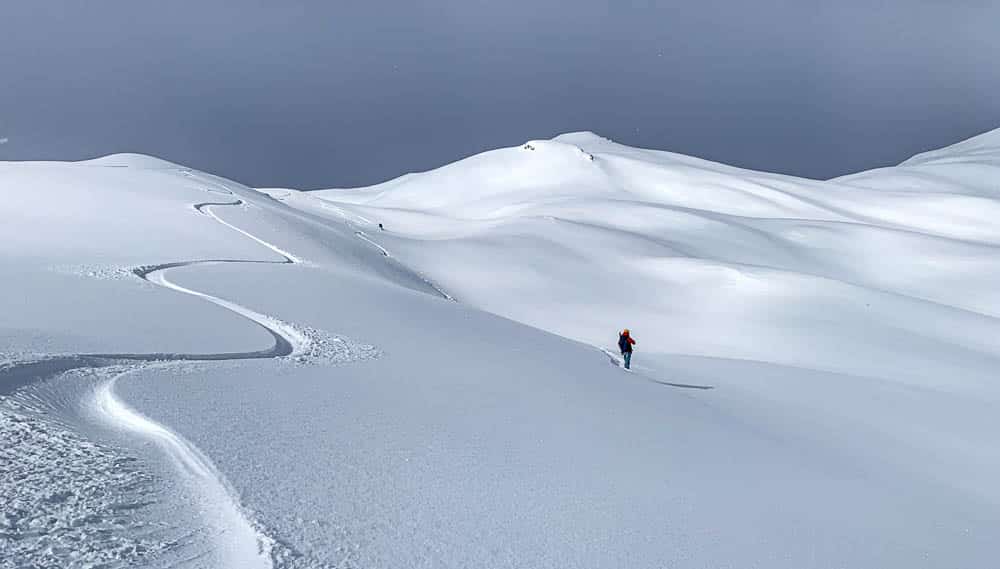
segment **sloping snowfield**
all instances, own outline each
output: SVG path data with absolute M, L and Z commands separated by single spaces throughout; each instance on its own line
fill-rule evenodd
M 326 191 L 260 190 L 144 155 L 118 155 L 77 163 L 0 162 L 0 567 L 416 567 L 941 568 L 994 566 L 1000 525 L 1000 385 L 1000 130 L 885 168 L 823 182 L 744 170 L 677 154 L 626 147 L 585 132 L 480 154 L 439 169 L 365 188 Z M 620 368 L 615 343 L 623 326 L 639 341 L 630 373 Z

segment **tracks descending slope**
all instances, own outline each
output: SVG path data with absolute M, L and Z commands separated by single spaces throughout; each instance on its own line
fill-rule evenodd
M 351 212 L 331 201 L 317 198 L 303 198 L 301 193 L 294 193 L 290 192 L 280 193 L 266 191 L 265 193 L 276 200 L 294 207 L 303 208 L 319 208 L 323 210 L 332 212 L 344 222 L 353 232 L 355 236 L 375 249 L 384 257 L 397 262 L 404 266 L 438 294 L 447 300 L 458 302 L 458 300 L 432 279 L 410 266 L 397 259 L 390 250 L 371 237 L 363 228 L 378 226 L 377 222 L 357 213 Z M 712 389 L 715 386 L 670 382 L 632 371 L 637 375 L 650 382 L 674 388 L 703 390 Z M 594 344 L 588 344 L 593 348 L 608 357 L 609 362 L 613 365 L 624 370 L 624 364 L 621 358 L 608 348 Z M 550 216 L 543 216 L 549 219 L 561 221 L 568 221 Z
M 286 552 L 276 551 L 281 547 L 245 513 L 229 484 L 208 458 L 192 444 L 166 427 L 134 410 L 116 396 L 114 389 L 118 379 L 145 369 L 174 365 L 180 362 L 204 362 L 230 360 L 288 358 L 297 361 L 351 361 L 375 356 L 374 348 L 285 322 L 231 301 L 180 285 L 168 279 L 167 272 L 176 268 L 229 263 L 267 264 L 303 264 L 303 260 L 277 246 L 225 221 L 211 210 L 215 207 L 245 206 L 243 199 L 227 202 L 207 202 L 193 205 L 196 211 L 253 240 L 278 255 L 280 260 L 215 259 L 173 262 L 134 268 L 132 274 L 155 285 L 213 303 L 246 319 L 268 332 L 275 341 L 269 349 L 239 352 L 193 353 L 88 353 L 48 358 L 0 367 L 0 378 L 9 391 L 37 380 L 79 370 L 94 370 L 99 379 L 82 405 L 84 414 L 116 430 L 130 433 L 156 443 L 174 463 L 188 490 L 198 496 L 204 522 L 214 536 L 214 563 L 227 567 L 252 568 L 271 568 Z M 35 557 L 51 553 L 51 549 L 43 539 L 35 546 L 19 541 L 16 555 L 34 563 Z M 44 485 L 53 483 L 44 477 L 35 479 Z M 122 561 L 130 563 L 141 560 L 126 556 Z M 6 542 L 0 541 L 0 553 L 4 553 Z M 42 487 L 37 495 L 42 495 L 50 489 Z M 232 191 L 225 187 L 225 192 L 236 197 Z

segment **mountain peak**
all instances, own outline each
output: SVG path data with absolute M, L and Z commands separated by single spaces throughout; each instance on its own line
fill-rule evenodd
M 186 167 L 154 156 L 136 153 L 116 153 L 92 159 L 79 161 L 79 163 L 89 165 L 111 167 L 126 167 L 146 169 L 185 169 Z
M 561 134 L 552 138 L 551 141 L 561 142 L 574 145 L 597 142 L 609 142 L 609 139 L 591 131 L 576 131 Z

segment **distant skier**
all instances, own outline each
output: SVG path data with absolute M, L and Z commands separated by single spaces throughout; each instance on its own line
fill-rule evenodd
M 380 230 L 384 230 L 384 227 L 382 223 L 379 223 L 378 226 Z
M 618 344 L 622 355 L 624 359 L 624 365 L 625 369 L 630 369 L 630 362 L 633 350 L 632 346 L 637 343 L 630 335 L 629 329 L 624 329 L 620 334 L 619 340 Z

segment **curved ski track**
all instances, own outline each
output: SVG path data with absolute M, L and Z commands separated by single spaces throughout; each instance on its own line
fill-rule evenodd
M 154 365 L 169 365 L 176 362 L 199 362 L 278 358 L 306 354 L 312 345 L 312 339 L 294 326 L 231 301 L 180 285 L 169 280 L 166 275 L 171 269 L 195 266 L 239 263 L 254 264 L 306 264 L 293 254 L 218 217 L 210 208 L 246 205 L 229 187 L 205 188 L 209 192 L 233 196 L 233 201 L 196 203 L 192 207 L 198 212 L 260 244 L 279 256 L 281 260 L 209 259 L 171 262 L 134 268 L 132 272 L 135 276 L 155 285 L 213 303 L 254 323 L 272 336 L 274 343 L 269 349 L 240 352 L 192 353 L 161 352 L 153 353 L 86 353 L 48 358 L 0 367 L 0 374 L 6 378 L 7 391 L 41 378 L 50 377 L 76 369 L 120 368 L 96 386 L 89 402 L 90 409 L 99 419 L 115 428 L 131 432 L 157 443 L 175 464 L 193 490 L 201 492 L 205 500 L 211 502 L 207 523 L 220 527 L 218 548 L 225 556 L 225 567 L 271 569 L 275 567 L 277 541 L 268 536 L 244 512 L 234 491 L 209 458 L 194 445 L 164 426 L 134 410 L 115 395 L 114 388 L 119 378 Z M 361 230 L 355 229 L 355 236 L 377 249 L 386 258 L 393 259 L 391 253 Z M 451 301 L 457 300 L 423 275 L 417 276 L 444 298 Z M 711 386 L 670 383 L 643 376 L 648 380 L 678 388 L 711 389 Z M 609 350 L 594 346 L 606 354 L 614 365 L 621 365 Z
M 115 395 L 114 388 L 119 378 L 152 365 L 168 365 L 173 362 L 187 362 L 277 358 L 307 353 L 313 342 L 308 336 L 291 325 L 233 302 L 171 282 L 167 277 L 168 270 L 191 266 L 233 263 L 274 264 L 302 264 L 302 260 L 277 246 L 223 220 L 212 212 L 212 207 L 245 205 L 241 198 L 228 202 L 206 202 L 193 205 L 195 210 L 255 241 L 280 256 L 281 260 L 214 259 L 172 262 L 135 268 L 131 271 L 139 278 L 158 286 L 205 300 L 237 314 L 261 327 L 273 337 L 274 343 L 270 349 L 241 352 L 207 353 L 86 353 L 14 364 L 0 370 L 11 389 L 38 379 L 82 368 L 109 368 L 126 364 L 125 370 L 118 370 L 96 387 L 89 405 L 93 414 L 110 426 L 137 434 L 158 444 L 178 467 L 187 482 L 212 505 L 205 509 L 212 518 L 206 521 L 220 528 L 218 549 L 225 557 L 225 566 L 240 568 L 274 568 L 272 549 L 277 543 L 261 531 L 245 514 L 225 478 L 199 449 L 175 432 L 132 409 Z M 225 187 L 224 192 L 236 197 L 232 191 Z

